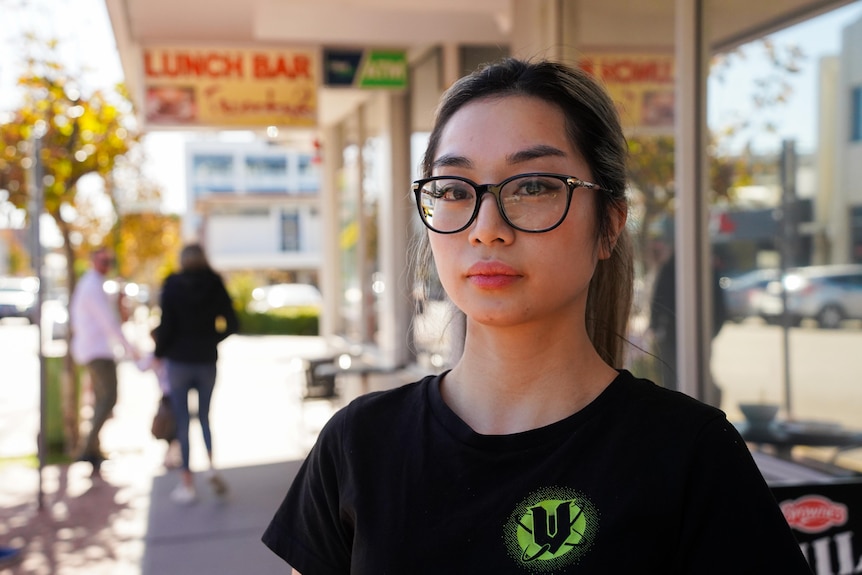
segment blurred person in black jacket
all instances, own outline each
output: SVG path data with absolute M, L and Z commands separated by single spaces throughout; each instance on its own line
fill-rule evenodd
M 660 269 L 654 285 L 650 310 L 650 328 L 654 337 L 655 352 L 658 357 L 660 366 L 660 384 L 670 389 L 678 389 L 677 377 L 676 290 L 675 280 L 676 276 L 675 253 L 671 253 Z M 726 320 L 727 314 L 723 291 L 720 286 L 720 267 L 714 258 L 712 273 L 712 339 L 716 337 Z M 709 371 L 709 377 L 705 387 L 703 401 L 717 407 L 721 406 L 722 392 Z
M 170 275 L 165 281 L 161 295 L 161 322 L 157 329 L 155 357 L 166 362 L 171 402 L 177 421 L 177 435 L 180 442 L 182 458 L 182 481 L 170 495 L 177 503 L 190 503 L 196 499 L 194 478 L 189 465 L 189 428 L 190 416 L 188 404 L 189 390 L 196 389 L 198 397 L 198 415 L 209 460 L 209 480 L 216 494 L 223 495 L 228 487 L 213 465 L 212 438 L 209 419 L 210 403 L 216 380 L 217 344 L 238 330 L 238 321 L 229 295 L 220 276 L 211 267 L 201 246 L 195 243 L 184 247 L 180 255 L 181 272 Z

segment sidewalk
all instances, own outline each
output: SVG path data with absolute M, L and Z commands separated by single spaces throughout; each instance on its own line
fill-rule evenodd
M 120 367 L 120 398 L 113 417 L 103 428 L 102 439 L 109 459 L 103 466 L 103 480 L 94 482 L 89 477 L 89 465 L 81 463 L 47 467 L 44 473 L 44 509 L 37 509 L 38 471 L 19 463 L 0 464 L 0 544 L 26 547 L 23 560 L 12 568 L 0 569 L 0 575 L 39 574 L 78 575 L 183 575 L 187 574 L 286 573 L 286 566 L 260 543 L 260 538 L 306 452 L 337 405 L 323 401 L 301 401 L 303 374 L 298 359 L 326 353 L 321 338 L 232 336 L 220 348 L 219 375 L 211 411 L 216 460 L 231 488 L 224 500 L 213 496 L 202 476 L 198 481 L 199 501 L 187 506 L 178 506 L 169 500 L 169 493 L 179 480 L 178 472 L 166 470 L 162 464 L 166 445 L 150 437 L 149 426 L 159 395 L 154 376 L 124 362 Z M 193 421 L 191 432 L 192 469 L 205 469 L 205 453 L 199 426 Z M 372 380 L 372 389 L 395 385 L 397 381 L 391 377 Z M 344 397 L 357 393 L 359 383 L 346 382 Z

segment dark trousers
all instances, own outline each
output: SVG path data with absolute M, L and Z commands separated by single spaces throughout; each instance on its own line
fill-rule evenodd
M 191 363 L 168 360 L 167 365 L 167 373 L 171 388 L 170 397 L 177 424 L 177 438 L 180 444 L 183 470 L 189 470 L 190 458 L 189 426 L 191 418 L 188 401 L 189 392 L 193 389 L 197 391 L 197 416 L 200 423 L 205 445 L 208 455 L 212 455 L 212 438 L 209 418 L 210 404 L 216 380 L 217 370 L 215 362 L 209 363 Z
M 116 362 L 112 359 L 95 359 L 88 363 L 87 367 L 91 382 L 94 398 L 94 409 L 89 432 L 84 444 L 81 455 L 92 457 L 101 456 L 99 434 L 104 424 L 111 415 L 112 409 L 116 405 L 118 384 Z

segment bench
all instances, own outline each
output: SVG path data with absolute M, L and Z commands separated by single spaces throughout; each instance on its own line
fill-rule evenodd
M 780 421 L 764 425 L 753 425 L 747 422 L 741 423 L 737 427 L 745 441 L 758 446 L 768 445 L 773 449 L 778 457 L 791 460 L 793 447 L 798 446 L 825 447 L 833 447 L 835 451 L 830 463 L 835 463 L 838 455 L 843 451 L 862 448 L 862 432 L 845 429 L 838 424 L 832 424 L 821 422 L 786 422 Z
M 306 378 L 304 399 L 334 399 L 339 397 L 337 385 L 337 377 L 344 375 L 360 376 L 362 394 L 368 393 L 370 389 L 370 377 L 374 375 L 389 375 L 405 369 L 404 365 L 389 366 L 363 361 L 347 354 L 343 354 L 337 357 L 325 357 L 306 360 Z
M 306 378 L 303 399 L 334 399 L 338 397 L 335 382 L 337 371 L 335 367 L 336 358 L 332 357 L 323 357 L 325 358 L 305 359 L 305 372 Z

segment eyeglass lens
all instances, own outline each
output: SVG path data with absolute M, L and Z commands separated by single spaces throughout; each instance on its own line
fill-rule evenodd
M 568 190 L 565 181 L 560 177 L 529 175 L 507 181 L 499 191 L 499 200 L 505 219 L 515 227 L 527 231 L 539 231 L 553 227 L 559 223 L 565 215 L 568 198 Z M 477 211 L 477 203 L 480 196 L 475 187 L 466 181 L 455 179 L 434 179 L 424 183 L 420 194 L 421 212 L 426 222 L 432 229 L 442 232 L 451 232 L 468 226 Z

